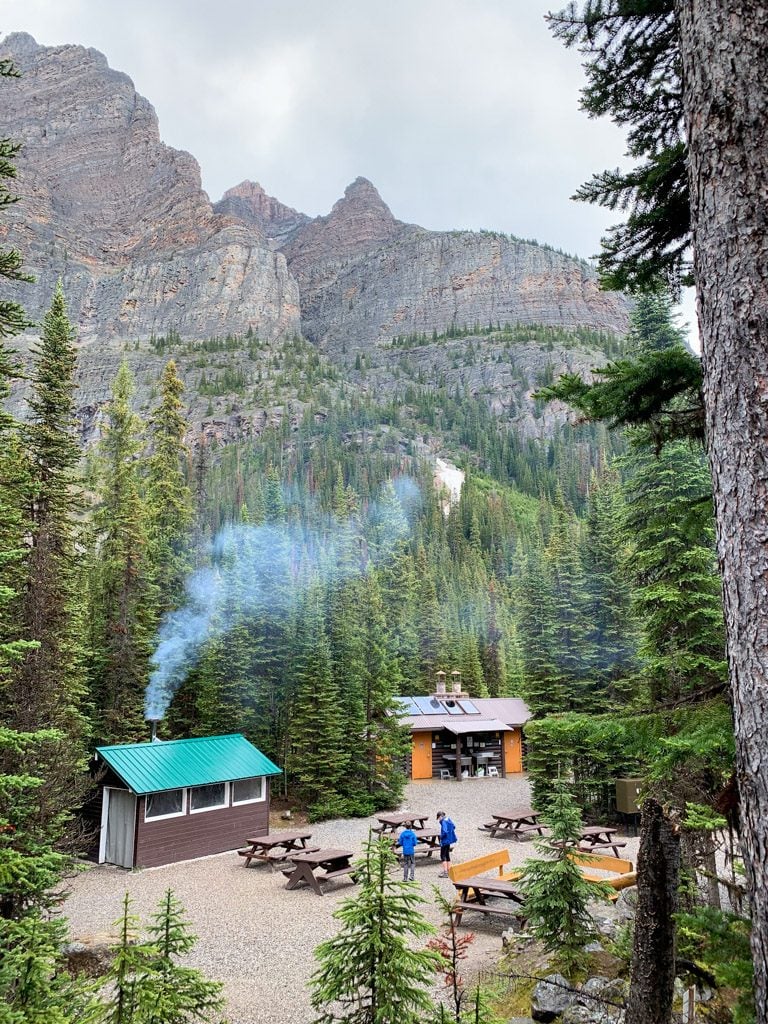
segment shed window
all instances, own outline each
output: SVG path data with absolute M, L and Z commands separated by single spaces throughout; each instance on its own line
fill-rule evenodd
M 261 801 L 265 799 L 265 792 L 264 777 L 257 777 L 234 781 L 232 784 L 233 788 L 233 797 L 232 801 L 233 805 Z
M 179 816 L 185 813 L 184 789 L 179 789 L 147 794 L 145 808 L 145 820 L 151 820 Z
M 228 806 L 226 782 L 190 788 L 190 812 L 194 813 Z

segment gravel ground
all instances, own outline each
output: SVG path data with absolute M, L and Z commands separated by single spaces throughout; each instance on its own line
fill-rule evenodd
M 188 961 L 212 979 L 224 982 L 230 1024 L 308 1024 L 313 1018 L 306 986 L 314 968 L 313 951 L 317 944 L 337 931 L 332 911 L 355 890 L 346 878 L 328 884 L 323 898 L 304 887 L 286 892 L 282 874 L 263 863 L 245 869 L 237 854 L 228 853 L 192 861 L 133 872 L 110 866 L 92 866 L 72 881 L 71 894 L 64 908 L 74 937 L 108 931 L 120 912 L 120 904 L 126 889 L 135 901 L 133 910 L 145 919 L 170 886 L 181 902 L 199 940 Z M 430 825 L 437 810 L 444 809 L 455 822 L 459 841 L 453 853 L 456 862 L 503 848 L 508 850 L 512 865 L 520 865 L 532 852 L 532 843 L 492 838 L 478 829 L 492 811 L 529 802 L 529 787 L 524 775 L 503 779 L 482 778 L 455 782 L 410 782 L 401 809 L 430 814 Z M 322 846 L 348 848 L 358 853 L 374 819 L 328 821 L 313 826 L 313 841 Z M 492 966 L 499 953 L 504 921 L 472 914 L 471 925 L 477 937 L 471 949 L 470 970 Z M 447 897 L 455 892 L 449 879 L 438 879 L 439 861 L 436 854 L 430 859 L 416 857 L 416 877 L 427 899 L 423 913 L 434 924 L 441 923 L 430 888 L 437 883 Z M 637 838 L 629 838 L 624 856 L 636 860 Z

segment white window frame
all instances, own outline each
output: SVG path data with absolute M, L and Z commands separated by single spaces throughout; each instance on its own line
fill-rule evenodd
M 229 799 L 229 782 L 221 783 L 210 783 L 188 788 L 188 795 L 189 815 L 204 813 L 215 810 L 225 809 L 230 806 Z M 196 789 L 207 788 L 214 785 L 223 785 L 224 789 L 224 802 L 217 805 L 213 805 L 201 808 L 192 808 L 192 791 Z
M 182 809 L 179 811 L 161 815 L 148 816 L 148 798 L 155 793 L 145 794 L 144 805 L 144 822 L 148 824 L 167 819 L 185 816 L 187 812 L 187 789 L 179 787 L 179 790 L 171 790 L 174 791 L 181 791 L 182 795 Z
M 267 798 L 267 780 L 266 776 L 253 776 L 242 779 L 232 781 L 232 806 L 241 806 L 249 804 L 265 802 Z M 236 782 L 250 781 L 250 779 L 260 779 L 262 784 L 261 789 L 262 796 L 255 798 L 251 798 L 243 800 L 235 800 L 235 791 L 234 787 Z

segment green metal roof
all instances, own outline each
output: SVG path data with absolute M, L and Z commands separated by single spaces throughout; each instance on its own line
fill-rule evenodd
M 193 786 L 197 786 L 254 777 L 280 774 L 281 770 L 241 734 L 211 737 L 99 747 L 96 752 L 117 774 L 130 789 L 138 795 Z

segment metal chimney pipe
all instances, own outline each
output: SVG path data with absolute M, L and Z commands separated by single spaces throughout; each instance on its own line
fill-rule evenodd
M 147 719 L 150 726 L 150 742 L 158 742 L 157 737 L 157 731 L 158 719 Z

